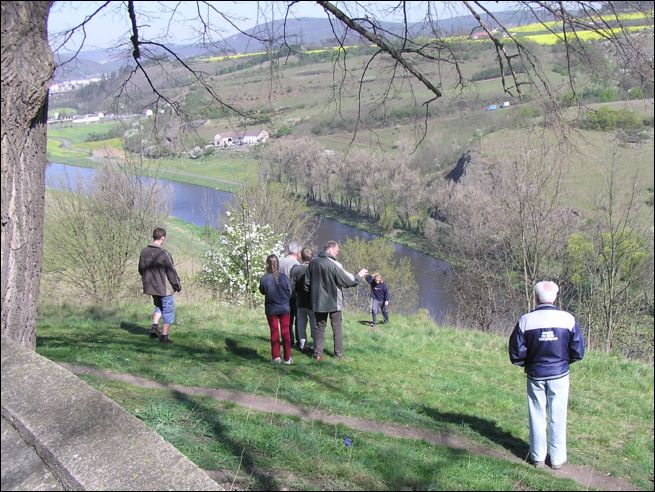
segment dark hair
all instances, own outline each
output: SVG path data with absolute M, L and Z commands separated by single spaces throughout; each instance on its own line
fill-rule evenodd
M 266 263 L 267 267 L 266 268 L 268 272 L 273 274 L 275 279 L 276 285 L 279 277 L 279 258 L 274 254 L 270 254 L 266 259 Z
M 326 251 L 336 246 L 338 246 L 338 242 L 333 240 L 330 240 L 326 242 L 324 246 L 324 251 Z
M 156 227 L 153 231 L 153 238 L 154 240 L 158 240 L 166 236 L 166 231 L 165 229 L 160 227 Z
M 301 258 L 303 262 L 308 262 L 312 259 L 313 253 L 312 249 L 307 247 L 306 247 L 302 249 L 301 254 Z

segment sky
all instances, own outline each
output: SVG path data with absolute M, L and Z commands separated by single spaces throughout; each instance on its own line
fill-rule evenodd
M 158 1 L 135 1 L 139 30 L 142 34 L 154 40 L 160 38 L 174 44 L 189 44 L 198 41 L 198 7 L 209 18 L 216 31 L 217 39 L 234 34 L 238 31 L 204 4 L 208 3 L 230 16 L 235 24 L 244 30 L 253 27 L 258 23 L 271 18 L 284 19 L 286 2 L 227 1 L 213 2 L 184 1 L 180 2 Z M 126 3 L 121 1 L 112 1 L 87 23 L 85 30 L 84 50 L 114 48 L 129 41 L 131 30 Z M 51 10 L 48 24 L 51 46 L 56 50 L 61 44 L 61 38 L 57 34 L 83 23 L 84 19 L 100 8 L 103 2 L 87 1 L 56 1 Z M 291 17 L 326 17 L 324 10 L 312 1 L 295 2 L 291 13 Z M 389 15 L 388 9 L 400 3 L 396 1 L 379 1 L 375 2 L 356 2 L 379 12 L 378 17 L 388 21 L 400 20 L 398 16 Z M 420 20 L 427 2 L 409 2 L 408 15 L 411 20 Z M 78 30 L 62 51 L 76 51 L 82 40 L 82 29 Z M 450 7 L 445 11 L 447 2 L 433 2 L 441 9 L 440 16 L 444 17 L 465 14 Z M 355 2 L 335 2 L 341 9 L 354 6 Z M 497 10 L 502 2 L 488 2 L 492 9 Z M 457 5 L 462 2 L 450 2 Z

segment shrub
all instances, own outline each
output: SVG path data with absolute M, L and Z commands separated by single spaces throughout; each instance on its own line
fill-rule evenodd
M 129 162 L 125 164 L 108 164 L 99 170 L 91 180 L 85 182 L 81 180 L 76 184 L 63 182 L 60 187 L 66 191 L 50 194 L 52 205 L 49 209 L 45 236 L 47 253 L 43 270 L 55 276 L 57 280 L 70 287 L 77 298 L 103 303 L 108 303 L 127 297 L 137 289 L 136 263 L 140 250 L 151 234 L 154 227 L 160 225 L 168 214 L 170 190 L 155 179 L 141 177 L 143 170 L 136 164 Z
M 254 212 L 244 204 L 237 213 L 227 212 L 229 219 L 215 246 L 205 252 L 199 277 L 199 283 L 209 289 L 216 298 L 220 292 L 229 301 L 254 307 L 263 304 L 263 298 L 258 291 L 260 278 L 266 273 L 265 268 L 266 257 L 271 254 L 280 255 L 283 249 L 282 235 L 275 235 L 269 225 L 259 225 L 253 220 Z
M 395 248 L 392 242 L 381 238 L 370 240 L 356 238 L 345 241 L 341 246 L 341 253 L 340 257 L 346 270 L 350 272 L 356 272 L 363 268 L 367 268 L 371 274 L 377 271 L 381 274 L 389 288 L 393 310 L 397 312 L 413 312 L 417 306 L 417 285 L 409 258 L 394 259 Z M 343 290 L 347 304 L 365 312 L 370 309 L 370 285 L 363 280 L 357 288 Z
M 292 128 L 286 125 L 282 125 L 276 132 L 275 135 L 277 138 L 292 134 L 293 132 Z
M 587 111 L 582 122 L 583 127 L 590 129 L 604 131 L 611 131 L 617 129 L 629 130 L 638 128 L 641 124 L 634 112 L 630 110 L 613 110 L 603 105 L 600 109 L 593 111 Z

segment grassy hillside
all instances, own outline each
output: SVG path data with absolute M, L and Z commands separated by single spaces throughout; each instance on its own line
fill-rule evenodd
M 183 295 L 176 297 L 176 322 L 170 334 L 175 344 L 165 347 L 147 337 L 151 299 L 140 294 L 132 301 L 102 306 L 83 306 L 58 285 L 46 284 L 37 329 L 37 351 L 48 358 L 136 376 L 157 382 L 241 391 L 322 412 L 454 436 L 499 453 L 525 459 L 528 441 L 524 375 L 507 360 L 506 338 L 438 326 L 424 313 L 409 317 L 393 315 L 391 324 L 374 331 L 363 323 L 370 315 L 346 310 L 344 327 L 346 358 L 339 362 L 327 357 L 324 364 L 316 365 L 313 360 L 295 352 L 293 366 L 271 366 L 268 332 L 263 312 L 219 305 L 193 285 L 205 245 L 199 228 L 171 218 L 165 225 L 169 233 L 167 247 L 172 252 L 184 283 Z M 575 490 L 580 485 L 508 460 L 459 451 L 413 439 L 393 438 L 355 427 L 322 424 L 279 415 L 249 411 L 206 397 L 189 397 L 174 391 L 147 389 L 132 384 L 85 376 L 91 384 L 148 424 L 200 466 L 228 477 L 237 476 L 239 488 L 262 489 L 370 489 L 509 490 Z M 573 367 L 569 425 L 569 462 L 627 479 L 643 490 L 653 486 L 653 366 L 593 353 Z M 348 449 L 342 444 L 346 435 L 355 444 Z M 52 303 L 54 291 L 61 304 Z M 333 347 L 328 333 L 327 350 Z
M 425 314 L 411 317 L 393 316 L 391 324 L 375 331 L 358 322 L 369 316 L 345 310 L 345 361 L 328 358 L 322 365 L 296 352 L 293 366 L 272 366 L 264 313 L 211 304 L 186 303 L 183 295 L 177 298 L 177 321 L 170 334 L 175 343 L 165 347 L 147 337 L 150 301 L 144 297 L 138 302 L 107 307 L 41 306 L 36 350 L 47 358 L 140 376 L 157 382 L 236 390 L 292 403 L 309 409 L 459 436 L 485 447 L 525 457 L 528 439 L 524 374 L 507 361 L 506 338 L 436 326 Z M 130 384 L 91 379 L 91 383 L 151 426 L 203 468 L 237 471 L 242 453 L 265 475 L 293 478 L 291 488 L 344 489 L 460 489 L 493 490 L 523 488 L 539 490 L 573 489 L 575 484 L 562 482 L 531 468 L 473 454 L 466 455 L 422 442 L 394 439 L 351 428 L 302 422 L 295 418 L 249 412 L 205 398 L 181 398 L 171 391 L 139 389 Z M 569 462 L 574 465 L 583 465 L 629 480 L 643 490 L 652 487 L 653 459 L 653 367 L 593 353 L 573 367 L 569 422 Z M 356 443 L 351 450 L 342 448 L 345 435 Z M 261 482 L 251 488 L 265 488 Z

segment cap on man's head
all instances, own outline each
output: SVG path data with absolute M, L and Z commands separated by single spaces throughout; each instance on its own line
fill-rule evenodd
M 555 302 L 559 290 L 558 285 L 551 281 L 539 281 L 534 287 L 534 292 L 536 296 L 539 303 L 546 303 L 551 304 Z

